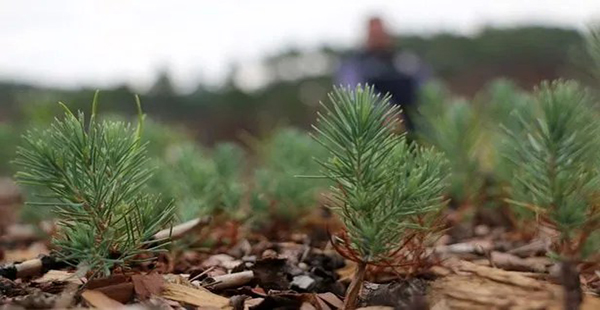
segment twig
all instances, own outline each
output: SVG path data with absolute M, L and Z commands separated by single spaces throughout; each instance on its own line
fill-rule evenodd
M 16 280 L 14 279 L 39 275 L 44 273 L 52 269 L 60 269 L 66 267 L 68 264 L 51 256 L 41 256 L 43 257 L 28 260 L 23 262 L 14 264 L 10 264 L 6 266 L 0 268 L 0 276 L 4 277 L 11 280 Z
M 248 283 L 254 279 L 254 275 L 253 271 L 243 271 L 214 277 L 210 277 L 205 280 L 205 284 L 202 286 L 209 287 L 219 290 L 220 289 L 224 289 L 238 287 Z
M 509 250 L 507 253 L 515 255 L 521 257 L 526 257 L 535 255 L 539 253 L 543 253 L 547 252 L 551 242 L 548 240 L 542 240 L 540 239 L 516 248 Z
M 198 279 L 204 275 L 205 275 L 216 268 L 218 266 L 212 266 L 205 270 L 201 273 L 188 280 L 190 282 L 191 282 Z
M 209 224 L 212 219 L 211 217 L 205 217 L 201 218 L 197 218 L 178 225 L 171 228 L 164 229 L 156 233 L 153 237 L 154 240 L 162 240 L 170 238 L 172 240 L 180 239 L 188 233 L 195 230 L 205 226 Z

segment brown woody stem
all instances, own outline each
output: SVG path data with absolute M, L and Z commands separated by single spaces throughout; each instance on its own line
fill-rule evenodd
M 362 262 L 358 262 L 357 269 L 356 269 L 352 280 L 350 284 L 346 293 L 346 296 L 344 300 L 344 305 L 343 310 L 352 310 L 356 309 L 356 307 L 358 296 L 362 287 L 366 271 L 367 263 L 360 261 Z

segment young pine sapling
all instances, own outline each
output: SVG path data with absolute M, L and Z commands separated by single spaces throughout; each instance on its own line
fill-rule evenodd
M 143 189 L 152 172 L 147 167 L 146 146 L 139 140 L 143 127 L 143 117 L 139 101 L 137 101 L 139 118 L 137 128 L 126 122 L 98 121 L 97 116 L 97 93 L 93 101 L 91 115 L 87 124 L 83 113 L 74 114 L 62 103 L 65 112 L 64 119 L 56 119 L 50 127 L 44 131 L 34 130 L 24 135 L 24 146 L 18 148 L 15 164 L 20 168 L 15 177 L 19 183 L 43 188 L 48 194 L 39 197 L 41 201 L 28 203 L 40 207 L 51 207 L 56 215 L 58 232 L 53 239 L 57 256 L 65 262 L 78 265 L 91 271 L 93 276 L 106 276 L 117 266 L 124 267 L 162 249 L 168 240 L 155 240 L 154 234 L 171 223 L 174 212 L 172 203 L 162 203 L 158 197 L 142 193 Z
M 399 108 L 389 103 L 389 98 L 376 95 L 372 87 L 359 87 L 355 90 L 335 89 L 330 96 L 331 105 L 324 105 L 324 114 L 318 113 L 315 138 L 330 152 L 328 160 L 320 161 L 324 175 L 334 183 L 331 205 L 337 211 L 346 227 L 345 245 L 338 246 L 346 257 L 350 257 L 357 262 L 358 267 L 346 294 L 345 309 L 353 309 L 356 305 L 356 298 L 361 288 L 367 265 L 372 264 L 398 265 L 396 254 L 418 233 L 427 234 L 434 222 L 438 211 L 443 204 L 446 172 L 444 160 L 440 153 L 408 143 L 404 137 L 396 133 L 399 116 Z
M 583 299 L 577 266 L 581 260 L 598 255 L 598 241 L 600 237 L 600 185 L 598 123 L 596 114 L 591 107 L 591 98 L 586 91 L 574 82 L 557 81 L 542 84 L 534 96 L 534 106 L 527 109 L 516 110 L 515 114 L 522 125 L 514 127 L 521 130 L 507 130 L 505 156 L 513 166 L 512 203 L 524 214 L 533 214 L 540 225 L 548 226 L 559 234 L 552 241 L 553 256 L 561 260 L 561 281 L 565 289 L 565 309 L 577 308 Z
M 588 244 L 600 228 L 600 181 L 598 123 L 596 112 L 591 109 L 591 98 L 587 91 L 574 82 L 557 81 L 552 83 L 543 83 L 534 96 L 534 106 L 524 111 L 515 110 L 515 115 L 521 123 L 520 130 L 507 130 L 505 156 L 513 166 L 512 201 L 516 208 L 523 209 L 536 216 L 540 223 L 551 227 L 559 233 L 559 237 L 553 245 L 555 253 L 565 260 L 578 260 L 593 253 Z

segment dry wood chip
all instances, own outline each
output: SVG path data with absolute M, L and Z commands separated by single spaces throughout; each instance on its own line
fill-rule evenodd
M 314 302 L 319 310 L 332 310 L 332 309 L 326 302 L 319 298 L 315 296 L 314 298 Z
M 94 290 L 85 290 L 81 295 L 82 297 L 87 303 L 95 308 L 102 309 L 119 309 L 125 307 L 122 303 L 110 298 L 101 292 Z
M 342 309 L 343 307 L 343 301 L 339 299 L 336 295 L 330 292 L 325 293 L 317 294 L 317 296 L 321 299 L 325 301 L 332 306 L 337 309 Z
M 437 246 L 434 248 L 434 252 L 440 254 L 454 254 L 477 253 L 484 253 L 493 249 L 494 245 L 492 241 L 488 240 L 472 240 L 467 242 L 447 245 Z
M 51 270 L 39 278 L 34 280 L 33 282 L 37 283 L 60 282 L 67 282 L 79 285 L 83 284 L 83 280 L 74 273 L 60 270 Z
M 495 268 L 492 268 L 484 266 L 480 266 L 470 262 L 461 261 L 458 266 L 458 270 L 477 274 L 478 276 L 487 278 L 498 282 L 510 284 L 521 287 L 540 290 L 546 288 L 546 284 L 516 272 L 510 272 Z
M 438 279 L 432 283 L 429 300 L 435 310 L 457 309 L 562 309 L 562 293 L 563 289 L 559 286 L 528 277 L 520 273 L 483 266 L 479 266 L 465 261 L 454 263 L 454 273 Z M 584 298 L 581 308 L 587 310 L 600 309 L 600 299 L 589 295 Z
M 233 309 L 229 304 L 229 299 L 215 294 L 205 289 L 199 288 L 193 288 L 185 285 L 168 283 L 164 285 L 164 289 L 161 295 L 165 298 L 201 307 L 212 307 L 220 309 Z
M 149 274 L 147 275 L 133 275 L 132 280 L 134 287 L 135 292 L 139 299 L 143 300 L 147 299 L 152 296 L 157 296 L 161 294 L 163 287 L 165 282 L 163 276 L 156 274 Z
M 542 273 L 546 271 L 546 265 L 538 261 L 524 259 L 517 256 L 511 254 L 493 251 L 490 256 L 491 263 L 496 267 L 499 268 L 512 271 L 526 271 L 537 272 Z
M 208 278 L 205 280 L 206 285 L 204 286 L 209 287 L 209 285 L 211 289 L 220 289 L 233 288 L 245 285 L 254 279 L 254 275 L 253 271 L 244 271 L 240 272 L 234 273 Z

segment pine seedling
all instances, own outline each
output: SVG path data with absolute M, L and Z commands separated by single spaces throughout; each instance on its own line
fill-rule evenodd
M 65 114 L 62 119 L 56 119 L 49 129 L 29 131 L 24 137 L 24 146 L 18 148 L 15 164 L 20 168 L 16 175 L 17 181 L 25 185 L 38 186 L 50 194 L 39 197 L 40 201 L 28 203 L 40 208 L 52 208 L 57 218 L 58 232 L 52 240 L 58 257 L 68 263 L 87 268 L 92 272 L 92 277 L 109 275 L 115 267 L 126 267 L 162 249 L 168 240 L 154 240 L 154 234 L 171 222 L 173 215 L 172 203 L 163 203 L 155 196 L 143 194 L 143 187 L 151 176 L 151 170 L 147 169 L 146 146 L 140 142 L 144 119 L 138 99 L 138 123 L 136 127 L 124 122 L 98 121 L 97 116 L 97 93 L 93 101 L 91 115 L 87 123 L 83 111 L 76 115 L 63 104 Z
M 315 138 L 330 152 L 328 160 L 320 162 L 323 174 L 334 183 L 331 205 L 339 214 L 346 228 L 346 236 L 342 254 L 355 260 L 358 267 L 346 295 L 345 308 L 353 310 L 368 264 L 393 264 L 395 256 L 416 232 L 429 232 L 431 224 L 435 222 L 434 216 L 443 204 L 442 195 L 445 188 L 445 161 L 440 153 L 408 143 L 404 137 L 395 133 L 399 116 L 399 108 L 391 105 L 388 97 L 381 97 L 375 94 L 372 87 L 359 87 L 353 91 L 337 87 L 329 97 L 332 104 L 323 105 L 324 113 L 318 115 Z
M 317 206 L 318 202 L 318 194 L 327 189 L 328 183 L 322 179 L 313 179 L 309 181 L 295 176 L 314 175 L 319 168 L 318 163 L 313 158 L 323 159 L 326 155 L 326 150 L 306 133 L 293 128 L 277 129 L 272 136 L 253 144 L 261 162 L 260 166 L 254 173 L 254 186 L 251 199 L 253 211 L 267 218 L 271 217 L 290 223 L 307 211 Z
M 484 176 L 480 159 L 480 144 L 482 136 L 482 125 L 472 104 L 465 100 L 451 98 L 449 93 L 442 86 L 435 84 L 429 84 L 424 90 L 416 117 L 417 131 L 417 137 L 425 144 L 433 146 L 445 155 L 449 161 L 451 170 L 449 194 L 453 203 L 459 206 L 472 204 L 480 191 Z
M 241 180 L 242 172 L 244 168 L 244 151 L 239 146 L 227 143 L 217 145 L 211 152 L 190 141 L 170 147 L 165 156 L 159 161 L 157 175 L 150 182 L 151 188 L 162 191 L 167 197 L 176 199 L 176 210 L 181 220 L 185 221 L 202 216 L 212 215 L 218 212 L 224 212 L 230 217 L 241 217 L 240 205 L 245 188 Z
M 521 125 L 506 130 L 506 146 L 504 154 L 509 162 L 513 165 L 512 202 L 520 212 L 534 215 L 540 224 L 549 226 L 558 232 L 560 237 L 555 240 L 553 250 L 565 260 L 578 260 L 585 254 L 591 254 L 589 244 L 600 228 L 600 187 L 598 129 L 597 115 L 591 108 L 591 98 L 586 91 L 576 83 L 571 81 L 558 81 L 550 83 L 543 83 L 536 92 L 533 99 L 533 108 L 515 110 L 515 116 Z

